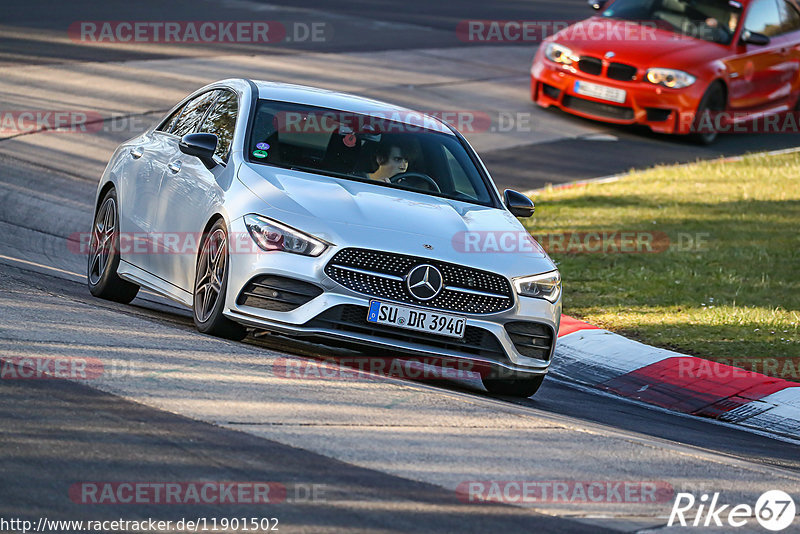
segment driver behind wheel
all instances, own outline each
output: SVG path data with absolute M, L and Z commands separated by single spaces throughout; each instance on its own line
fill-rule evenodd
M 369 178 L 376 181 L 389 182 L 393 176 L 407 172 L 409 164 L 409 150 L 405 149 L 399 143 L 383 142 L 378 145 L 375 154 L 375 159 L 378 166 L 377 170 L 368 174 Z

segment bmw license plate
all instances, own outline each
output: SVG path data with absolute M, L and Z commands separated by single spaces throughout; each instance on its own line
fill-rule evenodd
M 582 95 L 593 97 L 598 99 L 620 103 L 624 103 L 626 99 L 626 91 L 624 90 L 584 81 L 575 81 L 574 88 L 575 93 Z
M 396 305 L 372 300 L 367 317 L 368 322 L 456 338 L 463 338 L 465 329 L 466 318 L 428 310 Z

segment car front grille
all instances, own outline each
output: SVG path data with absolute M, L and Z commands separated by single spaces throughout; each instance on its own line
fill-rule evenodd
M 602 72 L 602 62 L 600 59 L 588 56 L 584 56 L 579 59 L 578 66 L 579 70 L 588 74 L 595 75 L 599 76 Z
M 509 280 L 501 275 L 445 262 L 386 252 L 352 248 L 347 248 L 338 252 L 325 267 L 325 273 L 336 282 L 349 289 L 365 295 L 441 310 L 475 314 L 496 313 L 510 309 L 515 301 Z M 413 267 L 426 264 L 436 267 L 441 272 L 444 288 L 431 300 L 423 301 L 413 297 L 406 286 L 405 278 Z
M 608 64 L 605 70 L 605 77 L 620 81 L 632 81 L 636 79 L 638 70 L 635 66 L 614 62 Z M 578 70 L 587 74 L 595 76 L 602 76 L 604 71 L 603 60 L 590 56 L 582 56 L 578 62 Z
M 623 120 L 632 120 L 634 117 L 634 112 L 632 108 L 597 102 L 570 95 L 565 95 L 562 102 L 562 106 L 581 112 L 600 117 Z
M 323 293 L 323 289 L 312 284 L 291 278 L 272 275 L 262 275 L 255 277 L 248 282 L 237 298 L 237 304 L 249 306 L 274 311 L 291 311 L 308 302 Z
M 631 81 L 635 79 L 637 74 L 637 68 L 633 66 L 620 63 L 610 63 L 607 69 L 606 75 L 608 78 L 620 81 Z
M 548 326 L 544 324 L 526 321 L 512 321 L 504 325 L 505 329 L 518 352 L 523 355 L 529 357 L 549 361 L 553 351 L 553 330 Z
M 467 325 L 462 339 L 453 338 L 370 323 L 366 321 L 369 308 L 365 306 L 351 305 L 338 305 L 327 310 L 302 326 L 312 328 L 322 328 L 349 333 L 355 333 L 369 336 L 378 340 L 411 342 L 436 350 L 447 350 L 467 355 L 478 356 L 494 361 L 505 362 L 509 361 L 498 339 L 490 332 L 481 328 Z

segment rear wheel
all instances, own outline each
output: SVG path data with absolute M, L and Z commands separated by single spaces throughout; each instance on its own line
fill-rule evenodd
M 219 337 L 235 340 L 240 340 L 247 336 L 247 330 L 241 325 L 230 320 L 223 316 L 224 305 L 227 292 L 229 266 L 228 237 L 224 221 L 218 220 L 204 236 L 197 263 L 193 302 L 193 313 L 195 325 L 200 332 Z
M 726 108 L 726 101 L 724 88 L 719 82 L 715 82 L 709 87 L 701 100 L 695 117 L 694 124 L 695 128 L 702 131 L 691 135 L 696 144 L 709 145 L 713 143 L 718 136 L 715 126 L 717 122 L 715 117 Z
M 135 298 L 140 286 L 121 279 L 117 273 L 120 260 L 119 249 L 119 212 L 116 191 L 112 188 L 103 198 L 97 211 L 93 223 L 88 256 L 87 276 L 88 286 L 93 296 L 121 303 L 128 303 Z
M 506 379 L 486 378 L 482 378 L 482 382 L 485 388 L 491 393 L 495 394 L 527 398 L 535 394 L 541 386 L 544 380 L 544 375 L 527 378 Z

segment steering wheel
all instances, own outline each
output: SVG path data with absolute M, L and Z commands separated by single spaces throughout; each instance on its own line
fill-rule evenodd
M 429 176 L 425 174 L 416 172 L 408 172 L 404 173 L 401 173 L 394 176 L 389 179 L 390 183 L 401 185 L 403 182 L 416 179 L 431 187 L 432 192 L 441 193 L 441 190 L 436 182 Z

